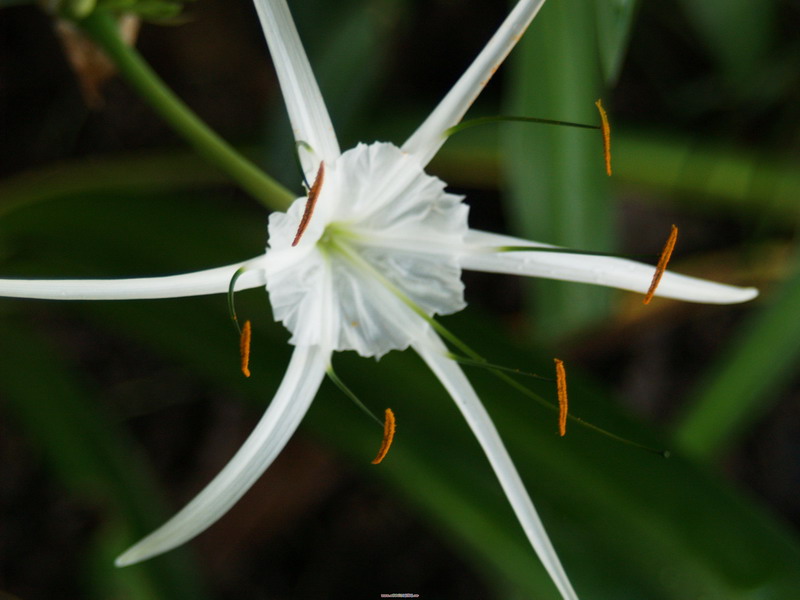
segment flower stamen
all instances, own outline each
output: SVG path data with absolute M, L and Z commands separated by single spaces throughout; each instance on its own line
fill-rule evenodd
M 396 424 L 393 411 L 388 407 L 385 411 L 384 434 L 377 456 L 372 460 L 372 464 L 380 464 L 387 454 L 391 446 L 394 437 Z
M 600 115 L 601 121 L 601 129 L 603 137 L 603 143 L 606 172 L 608 176 L 612 176 L 611 157 L 611 148 L 610 125 L 607 113 L 602 105 L 602 100 L 598 99 L 595 103 Z
M 296 246 L 307 228 L 314 210 L 321 188 L 324 178 L 324 162 L 320 162 L 320 165 L 315 180 L 308 193 L 306 205 L 295 237 L 292 243 L 292 247 Z
M 556 370 L 557 393 L 558 397 L 559 412 L 558 427 L 560 436 L 564 437 L 566 433 L 566 426 L 568 415 L 568 402 L 566 376 L 564 365 L 562 360 L 554 358 Z
M 670 234 L 663 248 L 657 264 L 655 272 L 649 288 L 643 300 L 643 304 L 649 304 L 653 297 L 657 287 L 665 271 L 677 241 L 678 229 L 673 223 Z
M 241 370 L 245 377 L 250 377 L 251 375 L 249 368 L 250 346 L 252 333 L 250 320 L 246 320 L 242 328 L 240 338 L 240 346 Z

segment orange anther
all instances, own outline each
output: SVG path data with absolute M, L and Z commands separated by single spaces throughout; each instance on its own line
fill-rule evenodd
M 240 346 L 241 370 L 245 377 L 250 377 L 251 373 L 249 369 L 250 344 L 251 342 L 251 324 L 249 320 L 247 320 L 242 328 L 240 338 Z
M 385 411 L 385 418 L 383 438 L 377 456 L 372 460 L 372 464 L 379 464 L 384 458 L 388 452 L 393 440 L 396 425 L 394 413 L 389 407 Z
M 308 226 L 316 204 L 324 178 L 324 162 L 320 162 L 320 165 L 315 180 L 308 193 L 306 205 L 295 237 L 292 243 L 293 247 L 297 245 Z
M 566 426 L 568 415 L 568 402 L 566 376 L 564 365 L 560 359 L 554 358 L 556 373 L 557 390 L 559 409 L 559 419 L 558 421 L 559 433 L 562 438 L 566 433 Z
M 602 100 L 598 99 L 595 104 L 600 114 L 601 122 L 601 129 L 603 137 L 603 141 L 605 164 L 606 172 L 608 176 L 612 176 L 611 157 L 611 144 L 610 125 L 607 114 L 602 104 Z
M 677 241 L 678 229 L 673 223 L 670 234 L 663 248 L 657 264 L 656 269 L 649 288 L 643 300 L 643 304 L 649 304 L 653 297 L 657 287 L 665 271 Z

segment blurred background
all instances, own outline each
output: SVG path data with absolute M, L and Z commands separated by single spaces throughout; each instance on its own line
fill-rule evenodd
M 469 309 L 442 321 L 490 361 L 550 375 L 554 355 L 567 361 L 573 413 L 636 442 L 672 451 L 668 460 L 575 426 L 559 439 L 554 415 L 480 370 L 468 372 L 503 436 L 581 599 L 795 599 L 800 588 L 800 410 L 796 369 L 800 340 L 800 278 L 795 237 L 800 206 L 800 4 L 791 0 L 669 0 L 550 0 L 468 116 L 507 114 L 598 124 L 594 101 L 601 96 L 612 118 L 614 176 L 606 177 L 598 132 L 528 124 L 489 124 L 455 134 L 428 168 L 468 198 L 471 225 L 580 249 L 623 253 L 654 264 L 673 222 L 681 230 L 672 269 L 736 285 L 757 285 L 763 293 L 748 305 L 719 307 L 657 300 L 645 308 L 637 295 L 576 285 L 464 273 Z M 394 352 L 377 363 L 342 355 L 336 370 L 376 414 L 391 405 L 399 419 L 396 444 L 381 466 L 368 464 L 381 442 L 378 429 L 327 382 L 299 432 L 269 471 L 230 513 L 185 548 L 135 567 L 115 569 L 113 558 L 188 501 L 219 471 L 249 433 L 276 388 L 288 358 L 287 332 L 273 322 L 265 291 L 253 290 L 237 295 L 239 315 L 254 320 L 252 379 L 238 372 L 238 344 L 223 297 L 113 303 L 0 302 L 0 598 L 166 598 L 352 599 L 404 592 L 427 598 L 557 598 L 476 443 L 444 390 L 414 355 Z M 5 277 L 131 277 L 189 271 L 238 261 L 264 251 L 267 211 L 189 148 L 120 77 L 93 86 L 77 75 L 65 56 L 65 36 L 46 13 L 31 3 L 0 0 L 0 273 Z M 343 147 L 377 139 L 401 143 L 432 109 L 502 21 L 511 4 L 479 0 L 292 0 L 290 4 Z M 142 23 L 135 46 L 167 83 L 208 124 L 297 194 L 302 193 L 287 118 L 253 6 L 247 1 L 196 0 L 169 23 Z M 534 391 L 554 399 L 553 383 L 531 380 Z

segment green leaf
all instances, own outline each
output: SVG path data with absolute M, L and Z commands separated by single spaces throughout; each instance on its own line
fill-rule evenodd
M 750 80 L 763 65 L 763 61 L 769 52 L 776 26 L 776 3 L 772 0 L 761 0 L 755 3 L 751 0 L 681 0 L 683 10 L 721 68 L 728 82 L 737 87 L 750 86 Z
M 615 178 L 624 183 L 646 187 L 669 194 L 669 202 L 682 202 L 694 208 L 738 213 L 764 221 L 796 218 L 798 211 L 797 197 L 800 193 L 800 175 L 793 160 L 757 149 L 736 147 L 687 135 L 681 136 L 655 131 L 623 131 L 615 135 L 614 150 Z
M 507 125 L 502 154 L 508 183 L 511 223 L 523 237 L 583 250 L 608 251 L 613 250 L 612 209 L 607 178 L 603 164 L 602 139 L 598 132 L 562 127 L 513 125 Z M 505 114 L 590 123 L 600 123 L 594 101 L 602 95 L 602 77 L 597 58 L 597 32 L 593 12 L 585 10 L 585 2 L 578 0 L 563 0 L 546 3 L 511 57 L 510 90 Z M 569 284 L 538 281 L 531 316 L 539 339 L 552 340 L 574 333 L 601 318 L 607 312 L 608 296 L 605 290 L 586 290 Z
M 598 47 L 606 85 L 613 86 L 617 80 L 622 66 L 638 4 L 637 0 L 595 0 L 595 5 Z
M 796 366 L 800 357 L 800 321 L 797 316 L 800 299 L 800 261 L 795 257 L 794 275 L 779 288 L 767 303 L 744 324 L 740 334 L 726 349 L 723 355 L 710 370 L 704 382 L 690 399 L 686 413 L 676 427 L 676 441 L 689 454 L 705 461 L 714 460 L 738 441 L 762 415 L 768 412 L 780 398 L 779 392 L 796 374 Z
M 75 498 L 90 505 L 102 507 L 104 526 L 97 532 L 93 552 L 82 557 L 86 587 L 97 598 L 122 597 L 134 600 L 193 600 L 207 597 L 199 584 L 199 575 L 187 560 L 185 553 L 176 553 L 159 562 L 151 562 L 128 569 L 117 569 L 112 562 L 127 541 L 142 536 L 155 526 L 165 514 L 151 475 L 143 465 L 126 433 L 103 408 L 102 400 L 88 390 L 89 386 L 76 375 L 77 366 L 66 364 L 48 344 L 45 337 L 16 313 L 0 317 L 0 335 L 5 355 L 0 364 L 0 391 L 10 412 L 35 444 L 43 450 L 51 470 Z

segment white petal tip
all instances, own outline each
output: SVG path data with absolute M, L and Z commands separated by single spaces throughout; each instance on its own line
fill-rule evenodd
M 759 289 L 752 287 L 748 287 L 746 288 L 740 288 L 737 295 L 736 299 L 732 300 L 731 303 L 746 302 L 755 299 L 759 294 Z
M 759 295 L 759 289 L 752 287 L 739 287 L 720 284 L 715 284 L 714 288 L 703 294 L 696 297 L 689 296 L 683 297 L 677 294 L 676 299 L 705 303 L 725 305 L 730 304 L 744 303 L 754 299 Z M 664 297 L 671 297 L 671 295 L 665 292 Z M 658 289 L 655 296 L 659 296 Z
M 141 557 L 137 557 L 137 553 L 131 552 L 132 548 L 122 554 L 115 559 L 114 564 L 117 567 L 126 567 L 141 561 L 142 559 Z
M 124 567 L 133 565 L 150 559 L 175 548 L 180 543 L 171 543 L 167 544 L 163 543 L 155 543 L 148 536 L 127 549 L 115 559 L 114 564 L 117 567 Z

